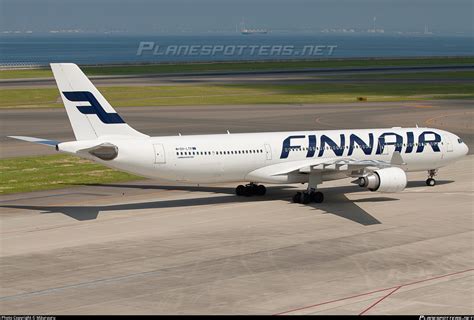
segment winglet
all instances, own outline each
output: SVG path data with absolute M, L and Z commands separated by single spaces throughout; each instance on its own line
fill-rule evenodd
M 10 138 L 34 143 L 46 145 L 51 147 L 55 147 L 56 145 L 60 143 L 60 142 L 52 140 L 39 138 L 34 137 L 20 136 L 7 136 Z

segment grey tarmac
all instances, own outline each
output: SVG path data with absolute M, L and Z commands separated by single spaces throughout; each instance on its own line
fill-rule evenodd
M 269 186 L 267 196 L 244 198 L 233 195 L 235 185 L 175 186 L 152 180 L 112 185 L 88 185 L 60 190 L 0 196 L 1 239 L 0 264 L 0 310 L 6 314 L 249 314 L 341 314 L 474 314 L 474 227 L 473 206 L 474 156 L 470 156 L 441 170 L 435 188 L 424 185 L 425 173 L 409 174 L 410 183 L 403 193 L 382 194 L 366 191 L 350 183 L 348 179 L 322 184 L 327 199 L 324 204 L 306 205 L 290 203 L 291 196 L 301 185 Z

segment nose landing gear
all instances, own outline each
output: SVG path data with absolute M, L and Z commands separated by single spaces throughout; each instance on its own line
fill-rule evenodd
M 432 170 L 428 170 L 428 176 L 429 176 L 427 180 L 426 181 L 426 185 L 431 187 L 436 185 L 436 180 L 433 178 L 435 177 L 437 173 L 437 169 L 430 169 Z

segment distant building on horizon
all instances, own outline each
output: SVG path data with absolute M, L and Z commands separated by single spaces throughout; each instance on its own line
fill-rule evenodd
M 244 19 L 243 18 L 240 24 L 240 33 L 243 35 L 262 34 L 267 34 L 269 30 L 265 29 L 255 29 L 247 28 L 245 25 Z

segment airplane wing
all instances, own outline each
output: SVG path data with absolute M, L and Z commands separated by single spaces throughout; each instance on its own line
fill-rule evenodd
M 58 144 L 60 143 L 60 142 L 52 140 L 39 138 L 34 137 L 20 136 L 9 136 L 7 137 L 11 138 L 24 141 L 40 144 L 52 147 L 54 147 Z
M 397 150 L 393 155 L 390 161 L 372 160 L 359 160 L 348 157 L 340 158 L 311 159 L 286 162 L 268 166 L 261 168 L 249 173 L 248 177 L 254 178 L 269 177 L 273 176 L 274 177 L 296 173 L 301 173 L 306 174 L 315 173 L 344 172 L 349 176 L 359 176 L 365 171 L 369 171 L 396 166 L 403 168 L 405 164 L 399 152 Z

